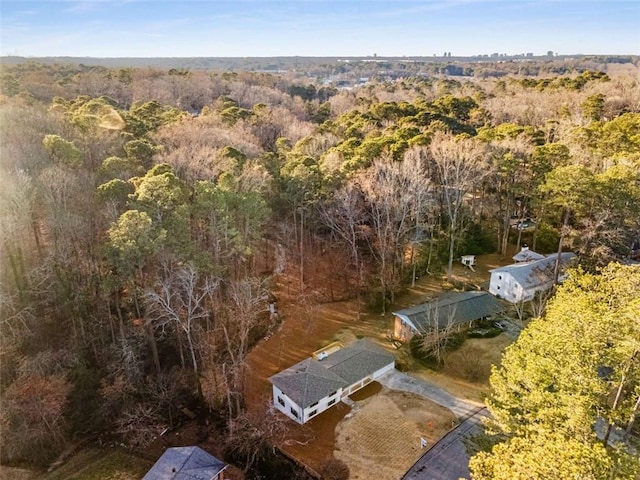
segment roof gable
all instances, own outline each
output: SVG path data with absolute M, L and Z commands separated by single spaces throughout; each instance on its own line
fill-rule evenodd
M 495 297 L 484 291 L 469 291 L 464 292 L 445 294 L 432 301 L 394 312 L 394 315 L 409 319 L 414 326 L 422 333 L 432 330 L 436 322 L 439 329 L 445 328 L 451 322 L 455 325 L 480 319 L 502 311 L 503 307 Z
M 321 365 L 319 361 L 309 358 L 275 375 L 270 378 L 271 382 L 296 403 L 296 404 L 305 408 L 315 403 L 326 396 L 342 387 L 346 386 L 345 380 Z

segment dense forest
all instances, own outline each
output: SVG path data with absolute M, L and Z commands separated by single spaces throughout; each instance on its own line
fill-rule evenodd
M 384 311 L 397 293 L 419 275 L 449 273 L 460 254 L 507 253 L 507 245 L 528 242 L 540 252 L 574 251 L 585 272 L 594 272 L 615 260 L 628 260 L 640 251 L 640 77 L 634 64 L 550 61 L 541 67 L 494 63 L 481 65 L 501 75 L 448 76 L 439 71 L 390 79 L 372 77 L 358 87 L 346 88 L 291 73 L 114 67 L 28 62 L 2 66 L 0 104 L 0 368 L 2 461 L 47 465 L 72 443 L 91 436 L 141 449 L 167 426 L 178 422 L 185 408 L 209 416 L 227 432 L 228 448 L 240 462 L 246 460 L 246 441 L 257 442 L 244 416 L 245 359 L 252 346 L 278 323 L 277 315 L 269 315 L 272 278 L 287 266 L 296 270 L 301 294 L 310 285 L 310 270 L 320 252 L 333 252 L 343 260 L 334 266 L 341 296 L 360 296 L 370 308 Z M 532 228 L 514 229 L 514 224 L 531 219 Z

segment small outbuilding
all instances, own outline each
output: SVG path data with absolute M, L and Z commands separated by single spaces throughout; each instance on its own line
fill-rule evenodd
M 224 471 L 228 465 L 207 452 L 196 446 L 188 446 L 186 447 L 176 447 L 168 448 L 147 473 L 142 480 L 224 480 Z
M 463 255 L 461 258 L 461 263 L 466 266 L 471 267 L 475 266 L 475 259 L 476 261 L 475 255 Z
M 303 424 L 315 417 L 349 395 L 375 380 L 395 367 L 395 360 L 394 356 L 368 339 L 362 339 L 343 348 L 324 350 L 313 358 L 309 358 L 271 377 L 270 380 L 273 386 L 273 402 L 277 409 L 298 423 Z
M 436 328 L 440 330 L 453 326 L 460 328 L 465 324 L 471 325 L 472 323 L 502 312 L 503 306 L 495 297 L 484 291 L 469 291 L 444 294 L 432 301 L 394 312 L 395 317 L 394 324 L 394 338 L 403 341 L 408 341 L 416 334 L 427 334 Z

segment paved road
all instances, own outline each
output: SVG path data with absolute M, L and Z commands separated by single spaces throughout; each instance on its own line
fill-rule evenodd
M 470 478 L 470 472 L 468 467 L 469 459 L 463 439 L 478 432 L 481 419 L 489 415 L 486 408 L 481 408 L 465 420 L 457 427 L 442 438 L 425 453 L 400 480 L 457 480 L 461 478 Z
M 440 405 L 449 409 L 459 418 L 467 418 L 479 410 L 483 405 L 455 397 L 443 389 L 422 379 L 419 379 L 396 370 L 393 370 L 376 380 L 381 384 L 390 389 L 414 393 L 422 396 Z

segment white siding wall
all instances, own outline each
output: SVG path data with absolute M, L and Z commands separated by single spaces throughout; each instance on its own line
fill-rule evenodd
M 395 362 L 393 362 L 388 365 L 382 368 L 375 372 L 374 371 L 373 378 L 374 380 L 378 378 L 384 374 L 391 371 L 395 368 Z
M 322 399 L 316 404 L 304 409 L 304 419 L 303 423 L 315 417 L 322 412 L 326 410 L 335 404 L 340 401 L 343 391 L 342 387 L 334 393 Z
M 396 363 L 392 362 L 369 376 L 355 383 L 347 388 L 341 388 L 330 395 L 322 399 L 314 405 L 303 409 L 294 402 L 273 384 L 273 401 L 276 408 L 293 420 L 301 424 L 305 423 L 329 408 L 341 400 L 341 398 L 351 394 L 386 373 L 394 369 Z
M 522 287 L 513 277 L 510 273 L 504 272 L 492 272 L 490 282 L 490 293 L 491 293 L 512 303 L 516 303 L 522 300 L 525 293 L 522 288 Z
M 343 390 L 342 396 L 345 397 L 357 391 L 378 378 L 384 374 L 394 369 L 395 365 L 395 361 L 386 366 L 373 373 L 373 374 L 358 381 Z
M 302 408 L 294 402 L 282 392 L 274 385 L 273 388 L 273 401 L 276 408 L 287 416 L 300 424 L 304 423 L 303 419 L 303 415 Z
M 491 275 L 489 292 L 512 303 L 516 303 L 522 301 L 531 301 L 537 291 L 545 290 L 551 287 L 554 282 L 548 282 L 533 288 L 525 289 L 515 280 L 511 274 L 503 272 L 492 272 Z

